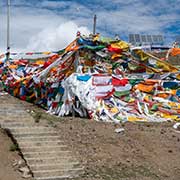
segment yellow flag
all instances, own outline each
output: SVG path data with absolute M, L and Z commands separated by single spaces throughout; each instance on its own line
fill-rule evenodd
M 112 43 L 111 46 L 113 48 L 119 48 L 124 50 L 128 50 L 129 48 L 129 47 L 128 43 L 127 43 L 123 41 L 119 41 L 119 42 Z

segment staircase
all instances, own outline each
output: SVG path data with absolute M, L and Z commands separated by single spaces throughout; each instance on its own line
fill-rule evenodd
M 83 168 L 73 155 L 72 151 L 68 151 L 68 147 L 61 139 L 56 129 L 52 127 L 44 125 L 40 125 L 40 123 L 36 123 L 32 116 L 27 112 L 21 103 L 21 101 L 9 95 L 0 96 L 0 103 L 1 101 L 0 110 L 0 127 L 7 130 L 11 135 L 14 140 L 17 144 L 21 153 L 27 164 L 35 180 L 56 180 L 72 178 L 77 177 L 83 173 Z

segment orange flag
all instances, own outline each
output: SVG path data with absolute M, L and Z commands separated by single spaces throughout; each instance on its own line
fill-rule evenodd
M 172 56 L 180 55 L 180 48 L 172 48 L 171 53 Z

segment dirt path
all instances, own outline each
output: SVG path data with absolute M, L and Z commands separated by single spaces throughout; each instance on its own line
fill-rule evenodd
M 21 178 L 21 174 L 17 171 L 16 172 L 12 165 L 14 160 L 18 160 L 21 159 L 18 154 L 17 152 L 11 152 L 10 149 L 11 145 L 12 147 L 12 143 L 10 139 L 5 132 L 0 129 L 0 180 L 23 180 L 23 178 Z

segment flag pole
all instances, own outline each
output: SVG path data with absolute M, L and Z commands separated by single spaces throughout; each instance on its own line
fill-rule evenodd
M 8 61 L 10 57 L 10 0 L 7 0 L 7 45 L 6 60 Z
M 93 28 L 93 35 L 97 34 L 96 33 L 96 23 L 97 17 L 95 13 L 94 17 Z

